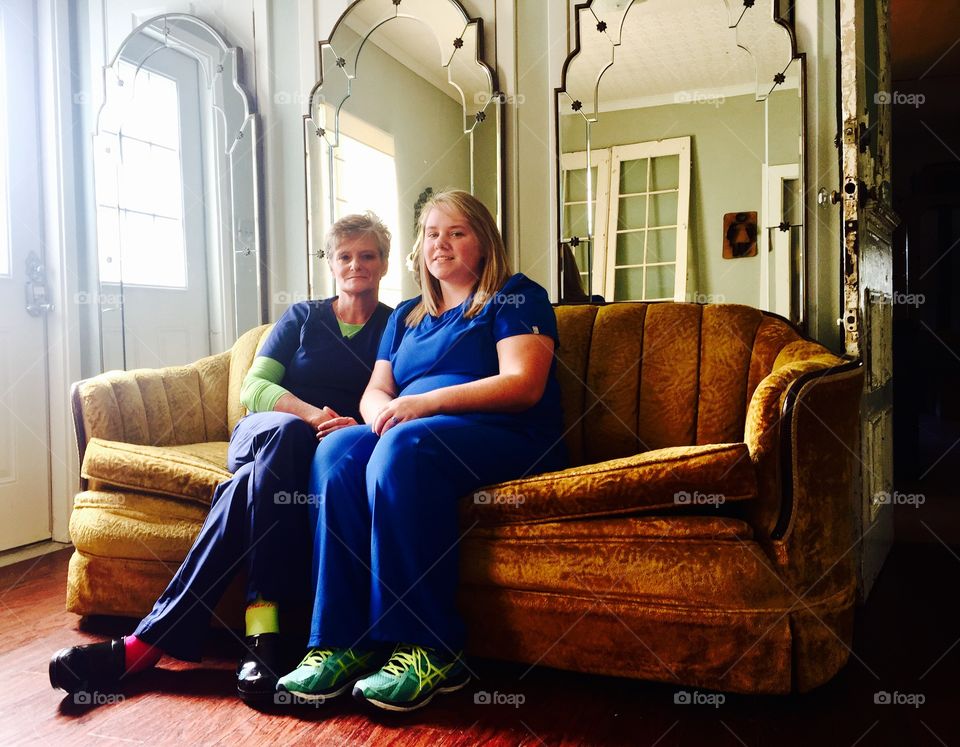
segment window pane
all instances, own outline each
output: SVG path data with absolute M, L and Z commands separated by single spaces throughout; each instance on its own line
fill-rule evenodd
M 566 172 L 566 191 L 564 198 L 566 202 L 578 202 L 586 201 L 587 197 L 586 170 L 584 169 L 571 170 Z M 593 189 L 593 198 L 596 199 L 597 179 L 597 167 L 592 167 L 590 171 Z
M 616 266 L 635 264 L 642 264 L 644 261 L 644 237 L 647 232 L 643 231 L 635 232 L 617 234 L 616 249 Z
M 679 155 L 671 155 L 658 157 L 651 159 L 651 184 L 650 189 L 653 191 L 679 188 Z
M 644 158 L 634 160 L 622 161 L 620 165 L 620 193 L 634 193 L 647 191 L 647 177 L 648 159 Z
M 615 282 L 614 301 L 643 300 L 642 288 L 643 284 L 643 268 L 615 269 Z
M 647 197 L 643 195 L 641 196 L 625 197 L 619 199 L 619 207 L 617 219 L 617 225 L 619 229 L 642 228 L 646 226 Z
M 647 244 L 647 262 L 651 263 L 662 262 L 671 262 L 676 261 L 676 252 L 677 230 L 673 228 L 651 231 L 648 233 Z
M 587 235 L 587 207 L 584 203 L 579 205 L 569 205 L 565 207 L 564 212 L 564 237 L 576 236 L 582 238 Z
M 669 192 L 669 193 L 650 195 L 649 226 L 655 226 L 676 225 L 678 213 L 678 192 Z
M 123 216 L 121 234 L 122 248 L 122 273 L 124 283 L 168 287 L 186 287 L 186 272 L 182 229 L 179 221 L 136 213 L 126 212 Z
M 662 299 L 673 299 L 674 293 L 675 273 L 675 265 L 668 265 L 664 266 L 657 266 L 647 267 L 646 284 L 646 293 L 645 298 L 649 300 Z

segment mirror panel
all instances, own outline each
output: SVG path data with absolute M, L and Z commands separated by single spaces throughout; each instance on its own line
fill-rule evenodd
M 557 98 L 560 173 L 561 301 L 595 299 L 653 300 L 657 298 L 743 303 L 773 310 L 802 322 L 803 232 L 803 59 L 795 54 L 790 31 L 774 19 L 772 0 L 759 0 L 750 7 L 721 0 L 598 0 L 578 9 L 577 47 L 565 63 L 563 84 Z M 755 239 L 742 256 L 731 258 L 723 220 L 727 216 Z M 617 149 L 656 149 L 637 158 L 616 159 Z M 574 274 L 583 282 L 583 294 L 563 290 Z M 689 167 L 682 165 L 684 139 L 688 142 Z M 590 180 L 585 179 L 586 158 L 593 164 Z
M 129 34 L 104 72 L 105 95 L 94 138 L 94 164 L 97 211 L 102 369 L 152 367 L 181 364 L 228 348 L 238 335 L 265 319 L 261 269 L 263 263 L 256 114 L 239 81 L 240 53 L 202 20 L 181 14 L 169 14 L 149 20 Z
M 335 293 L 323 253 L 323 236 L 329 224 L 346 213 L 372 209 L 381 216 L 393 232 L 389 271 L 381 286 L 381 299 L 392 305 L 419 292 L 404 264 L 415 239 L 415 215 L 426 194 L 449 188 L 465 189 L 480 197 L 498 220 L 502 214 L 502 107 L 492 68 L 481 59 L 482 22 L 470 19 L 454 0 L 359 0 L 337 21 L 329 41 L 320 43 L 321 78 L 311 93 L 305 124 L 310 297 L 322 297 Z

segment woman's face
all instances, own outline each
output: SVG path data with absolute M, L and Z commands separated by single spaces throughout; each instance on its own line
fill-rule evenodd
M 350 294 L 361 294 L 378 291 L 380 281 L 387 271 L 387 263 L 381 258 L 376 238 L 372 235 L 362 234 L 355 237 L 346 237 L 340 241 L 335 252 L 329 259 L 331 269 L 336 280 L 338 292 Z
M 431 275 L 443 283 L 456 287 L 473 287 L 480 277 L 483 265 L 484 253 L 479 239 L 464 216 L 454 209 L 437 206 L 431 209 L 425 224 L 423 251 L 427 268 Z

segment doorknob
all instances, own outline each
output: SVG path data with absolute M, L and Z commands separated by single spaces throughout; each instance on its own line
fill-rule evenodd
M 26 259 L 26 273 L 28 279 L 25 286 L 26 304 L 26 310 L 31 316 L 38 317 L 52 310 L 54 306 L 48 300 L 47 288 L 45 278 L 45 269 L 36 253 L 31 250 Z

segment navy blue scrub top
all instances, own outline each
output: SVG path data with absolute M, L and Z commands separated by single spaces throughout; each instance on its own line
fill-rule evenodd
M 372 315 L 357 334 L 350 338 L 343 337 L 332 307 L 335 297 L 323 300 L 299 302 L 290 306 L 275 325 L 258 355 L 274 359 L 286 368 L 280 385 L 295 396 L 317 407 L 329 406 L 342 416 L 356 418 L 360 423 L 359 401 L 371 375 L 382 333 L 389 320 L 392 308 L 380 302 Z
M 378 359 L 390 361 L 399 396 L 428 392 L 439 388 L 482 379 L 500 373 L 496 344 L 501 340 L 515 335 L 532 334 L 547 335 L 554 338 L 556 350 L 559 346 L 556 318 L 545 288 L 519 273 L 510 277 L 501 289 L 475 317 L 465 319 L 464 314 L 472 299 L 435 317 L 428 315 L 415 327 L 407 327 L 404 320 L 421 297 L 402 302 L 390 317 L 382 337 Z M 562 412 L 554 357 L 543 396 L 536 405 L 519 413 L 483 413 L 492 420 L 543 426 L 559 432 L 562 428 Z

